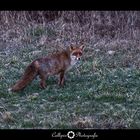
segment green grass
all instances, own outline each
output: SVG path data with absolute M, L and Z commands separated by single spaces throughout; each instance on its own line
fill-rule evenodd
M 46 81 L 47 85 L 47 88 L 43 90 L 39 88 L 39 79 L 37 78 L 26 88 L 22 91 L 18 93 L 10 93 L 6 90 L 17 81 L 23 73 L 26 66 L 34 59 L 47 54 L 48 50 L 45 48 L 37 48 L 30 46 L 20 49 L 9 56 L 2 54 L 0 61 L 0 129 L 9 128 L 45 128 L 49 129 L 58 128 L 105 128 L 109 129 L 112 128 L 140 128 L 140 71 L 137 65 L 139 63 L 139 59 L 137 59 L 138 51 L 134 51 L 138 49 L 138 48 L 132 46 L 128 43 L 125 47 L 117 49 L 114 55 L 107 54 L 107 50 L 102 46 L 96 46 L 101 50 L 95 54 L 96 47 L 92 53 L 89 46 L 86 48 L 83 60 L 78 67 L 71 69 L 66 75 L 66 85 L 61 89 L 57 84 L 57 78 L 53 76 Z M 34 55 L 33 51 L 38 51 L 38 53 Z M 4 117 L 7 112 L 11 114 Z M 133 57 L 129 59 L 130 53 Z M 115 48 L 110 45 L 110 49 Z

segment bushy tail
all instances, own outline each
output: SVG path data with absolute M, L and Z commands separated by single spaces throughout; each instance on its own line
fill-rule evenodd
M 26 69 L 24 74 L 20 80 L 19 81 L 18 80 L 16 84 L 9 89 L 7 90 L 11 91 L 16 92 L 23 89 L 24 88 L 37 76 L 38 72 L 38 62 L 37 61 L 32 63 L 26 68 Z

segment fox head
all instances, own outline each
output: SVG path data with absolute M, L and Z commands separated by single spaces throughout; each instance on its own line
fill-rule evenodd
M 79 46 L 81 47 L 70 46 L 70 52 L 71 64 L 73 65 L 80 61 L 83 53 L 84 47 L 84 45 Z

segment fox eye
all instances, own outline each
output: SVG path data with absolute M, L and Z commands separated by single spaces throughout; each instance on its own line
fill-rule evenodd
M 79 53 L 80 57 L 82 54 L 80 51 Z
M 77 54 L 77 52 L 74 52 L 73 55 L 76 56 Z
M 82 52 L 74 52 L 73 55 L 77 56 L 77 55 L 81 56 L 82 54 Z

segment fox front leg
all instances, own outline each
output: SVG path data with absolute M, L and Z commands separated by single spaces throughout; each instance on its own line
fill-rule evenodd
M 60 73 L 59 77 L 60 75 L 59 79 L 59 83 L 58 81 L 59 86 L 63 86 L 64 84 L 64 76 L 65 72 L 64 71 L 60 72 Z

